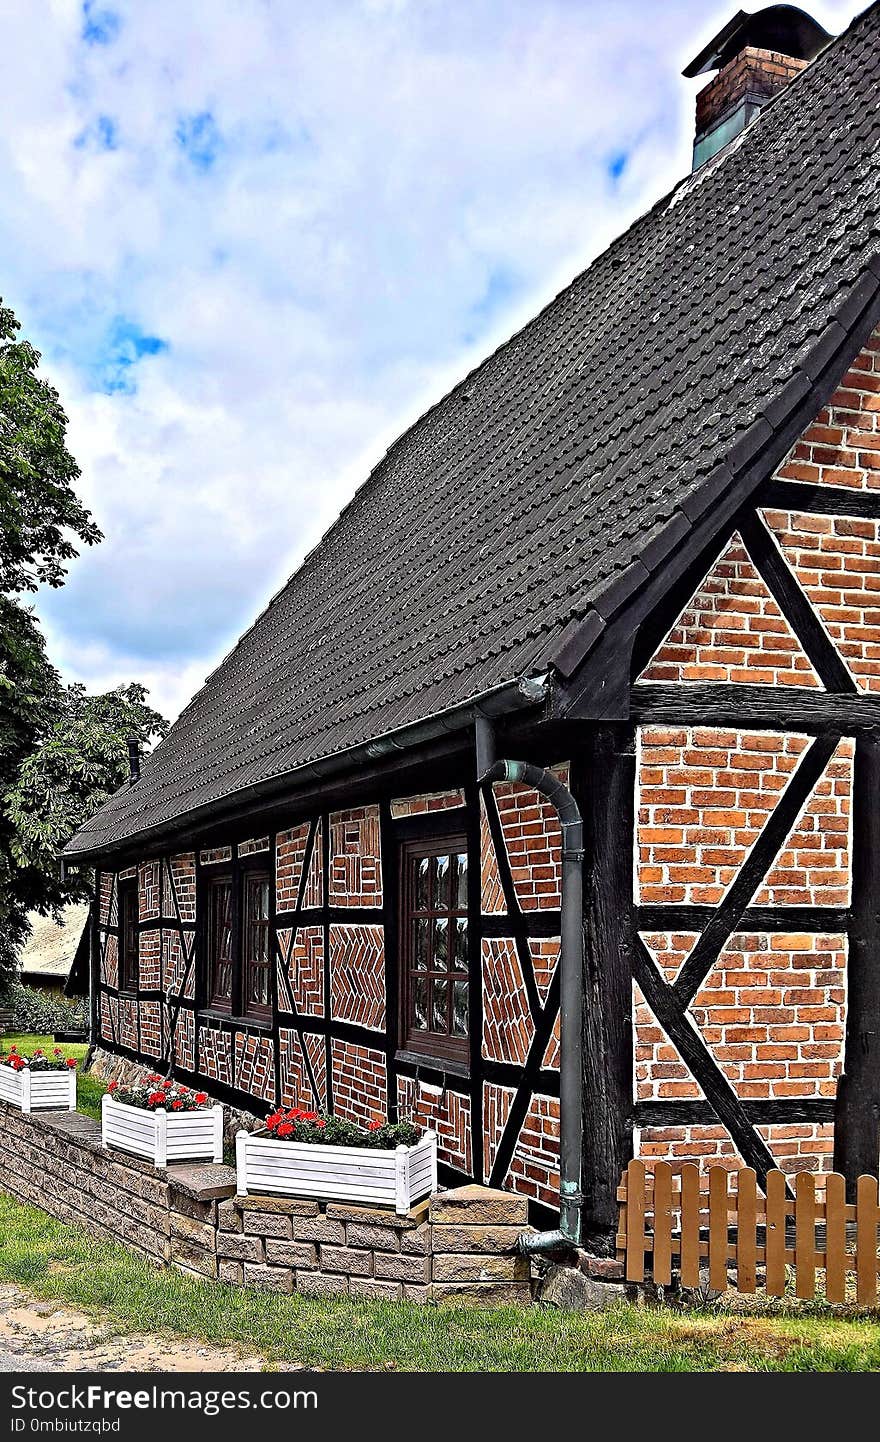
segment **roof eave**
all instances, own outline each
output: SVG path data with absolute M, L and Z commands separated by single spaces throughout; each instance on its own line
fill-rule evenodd
M 551 685 L 547 673 L 518 677 L 422 721 L 411 723 L 339 752 L 309 762 L 257 784 L 230 793 L 155 826 L 127 834 L 116 842 L 76 847 L 76 834 L 58 856 L 64 866 L 87 865 L 132 851 L 140 845 L 154 845 L 184 833 L 217 824 L 224 816 L 234 817 L 276 797 L 294 796 L 310 784 L 342 780 L 348 774 L 362 772 L 365 765 L 382 761 L 405 753 L 417 760 L 419 749 L 446 736 L 464 732 L 474 725 L 477 714 L 492 718 L 545 707 L 550 697 Z

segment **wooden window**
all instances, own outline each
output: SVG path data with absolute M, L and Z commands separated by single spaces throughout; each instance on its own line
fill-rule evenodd
M 249 858 L 233 862 L 232 868 L 203 878 L 199 915 L 204 918 L 202 929 L 202 994 L 206 1009 L 246 1020 L 265 1021 L 271 1018 L 271 875 L 262 857 L 258 867 Z
M 269 895 L 270 879 L 267 872 L 251 872 L 243 874 L 243 1015 L 257 1018 L 268 1017 L 271 1012 L 269 980 L 270 957 L 269 914 Z
M 118 882 L 119 958 L 119 990 L 125 992 L 137 992 L 139 982 L 138 884 L 136 878 L 127 878 Z
M 467 1060 L 469 1053 L 468 1033 L 469 951 L 468 918 L 468 848 L 463 835 L 405 843 L 402 848 L 400 953 L 402 978 L 401 1043 L 405 1049 L 440 1059 Z
M 234 952 L 233 884 L 230 874 L 211 878 L 207 893 L 207 985 L 206 992 L 208 1004 L 214 1009 L 227 1012 L 232 1011 Z

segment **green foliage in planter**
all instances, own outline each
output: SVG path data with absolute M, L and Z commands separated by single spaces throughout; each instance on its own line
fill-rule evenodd
M 277 1110 L 266 1118 L 267 1132 L 276 1139 L 323 1145 L 391 1150 L 399 1146 L 411 1146 L 416 1144 L 422 1136 L 422 1129 L 407 1121 L 392 1123 L 376 1121 L 366 1131 L 354 1123 L 330 1113 L 320 1113 L 299 1108 Z

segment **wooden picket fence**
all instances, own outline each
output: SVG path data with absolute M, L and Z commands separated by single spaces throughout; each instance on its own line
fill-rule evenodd
M 795 1296 L 808 1300 L 816 1296 L 817 1272 L 824 1272 L 824 1295 L 830 1303 L 853 1299 L 864 1307 L 876 1305 L 878 1288 L 878 1179 L 867 1175 L 858 1178 L 855 1204 L 847 1204 L 844 1177 L 835 1173 L 816 1175 L 801 1171 L 792 1180 L 779 1171 L 767 1173 L 766 1196 L 759 1193 L 755 1170 L 710 1167 L 706 1173 L 689 1163 L 674 1172 L 668 1163 L 658 1163 L 649 1171 L 641 1160 L 630 1161 L 618 1192 L 620 1207 L 617 1247 L 629 1281 L 642 1282 L 648 1274 L 656 1284 L 669 1285 L 674 1273 L 685 1288 L 698 1288 L 706 1282 L 700 1270 L 708 1265 L 708 1289 L 718 1293 L 733 1287 L 743 1294 L 762 1290 L 769 1296 L 782 1297 L 793 1268 Z M 847 1297 L 847 1279 L 852 1275 L 855 1282 Z

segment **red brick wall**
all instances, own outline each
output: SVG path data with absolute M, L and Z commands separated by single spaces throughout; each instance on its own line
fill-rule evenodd
M 403 1119 L 412 1120 L 419 1125 L 433 1129 L 438 1134 L 438 1154 L 448 1164 L 454 1166 L 468 1175 L 472 1175 L 472 1139 L 470 1105 L 469 1097 L 453 1091 L 432 1087 L 408 1077 L 399 1077 L 397 1083 L 399 1116 Z
M 382 887 L 379 814 L 378 807 L 366 807 L 331 814 L 329 823 L 330 839 L 330 862 L 329 899 L 331 905 L 361 907 L 382 906 Z
M 643 903 L 718 904 L 759 835 L 811 738 L 799 734 L 722 728 L 643 727 L 638 755 L 637 899 Z M 691 1004 L 690 1016 L 718 1065 L 743 1100 L 798 1098 L 833 1100 L 842 1065 L 846 1004 L 847 938 L 831 929 L 823 933 L 742 933 L 732 937 Z M 819 680 L 735 533 L 638 680 L 683 686 L 696 682 L 798 686 L 815 693 Z M 880 691 L 880 533 L 876 522 L 774 506 L 757 512 L 863 695 Z M 851 901 L 853 741 L 845 737 L 811 794 L 753 905 L 847 906 Z M 863 491 L 880 489 L 880 340 L 875 334 L 836 392 L 776 471 L 776 479 Z M 701 1091 L 636 988 L 634 994 L 636 1099 L 642 1101 L 697 1100 Z M 640 1152 L 648 1158 L 721 1160 L 740 1165 L 728 1133 L 718 1125 L 645 1128 L 640 1137 Z M 827 1167 L 833 1146 L 830 1125 L 801 1123 L 756 1127 L 785 1170 Z M 684 931 L 643 937 L 668 980 L 673 978 L 695 941 Z
M 363 1126 L 368 1126 L 373 1119 L 387 1117 L 387 1071 L 384 1053 L 375 1049 L 363 1047 L 333 1038 L 331 1047 L 333 1079 L 333 1109 L 335 1114 Z

